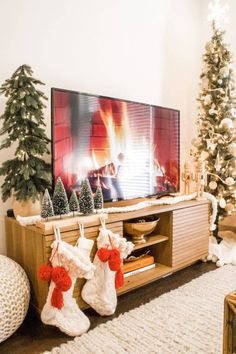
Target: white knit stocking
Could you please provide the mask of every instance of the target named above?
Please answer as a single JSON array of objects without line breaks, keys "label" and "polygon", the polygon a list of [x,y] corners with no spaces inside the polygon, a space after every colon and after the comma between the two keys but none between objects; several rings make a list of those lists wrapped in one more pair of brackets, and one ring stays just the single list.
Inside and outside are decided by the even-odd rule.
[{"label": "white knit stocking", "polygon": [[79,308],[73,296],[73,292],[76,279],[72,279],[72,284],[71,288],[67,291],[63,293],[63,300],[64,304],[61,310],[51,305],[51,298],[55,285],[55,284],[52,280],[50,285],[46,303],[41,313],[41,318],[42,322],[46,324],[55,326],[59,328],[63,332],[70,336],[78,336],[87,331],[90,326],[90,321]]},{"label": "white knit stocking", "polygon": [[[116,272],[112,271],[109,267],[108,262],[102,262],[96,254],[94,261],[94,264],[96,268],[93,278],[87,281],[82,290],[81,295],[84,301],[90,305],[96,312],[103,316],[108,316],[114,314],[117,304],[117,296],[115,286],[115,278]],[[108,230],[103,226],[97,239],[97,243],[98,249],[104,247],[111,248],[110,238],[112,241],[113,246],[121,251],[121,258],[126,258],[133,248],[133,243],[127,242],[125,238],[121,237],[117,234],[115,234]]]},{"label": "white knit stocking", "polygon": [[72,280],[72,285],[70,289],[63,293],[63,307],[59,309],[51,305],[51,299],[53,291],[55,287],[55,283],[52,280],[50,285],[46,303],[41,313],[41,318],[43,323],[56,326],[63,332],[71,336],[77,336],[87,331],[90,326],[90,321],[79,308],[73,296],[73,291],[77,277],[84,277],[89,280],[94,274],[94,266],[89,259],[89,255],[93,242],[84,238],[84,240],[78,246],[73,246],[61,240],[59,230],[56,230],[56,241],[53,242],[52,247],[52,252],[53,256],[51,260],[53,267],[60,265],[67,269]]},{"label": "white knit stocking", "polygon": [[108,316],[114,314],[117,304],[117,296],[115,286],[115,272],[110,270],[107,262],[105,263],[100,260],[96,254],[94,261],[94,264],[96,268],[93,279],[87,281],[82,290],[81,295],[84,301],[90,305],[96,312],[103,316]]}]

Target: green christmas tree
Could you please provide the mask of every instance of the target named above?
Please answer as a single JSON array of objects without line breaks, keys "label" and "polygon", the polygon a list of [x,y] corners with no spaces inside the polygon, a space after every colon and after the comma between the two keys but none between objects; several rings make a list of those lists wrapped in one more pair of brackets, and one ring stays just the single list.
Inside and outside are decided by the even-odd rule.
[{"label": "green christmas tree", "polygon": [[53,204],[54,214],[57,215],[63,215],[69,213],[69,207],[67,195],[62,181],[60,177],[58,177],[56,183],[53,195]]},{"label": "green christmas tree", "polygon": [[80,212],[82,212],[84,214],[91,214],[94,210],[94,203],[91,188],[88,179],[85,179],[82,183],[79,198],[79,206]]},{"label": "green christmas tree", "polygon": [[103,197],[102,190],[100,186],[98,186],[96,190],[96,192],[94,198],[94,207],[97,211],[97,209],[102,209],[103,207]]},{"label": "green christmas tree", "polygon": [[13,159],[5,161],[0,169],[0,175],[5,176],[2,186],[2,200],[5,201],[14,193],[17,200],[24,200],[31,199],[34,201],[39,198],[39,193],[44,193],[45,189],[50,187],[50,180],[49,176],[51,172],[50,164],[45,162],[42,157],[45,153],[50,154],[47,146],[50,140],[46,136],[44,128],[45,125],[44,120],[43,109],[45,106],[42,101],[47,99],[42,91],[36,89],[36,85],[41,85],[44,83],[32,77],[33,71],[28,65],[21,65],[14,73],[10,79],[6,80],[0,89],[0,93],[6,95],[7,99],[5,110],[1,118],[3,122],[0,135],[7,135],[1,144],[0,149],[9,148],[12,144],[16,144],[15,156]]},{"label": "green christmas tree", "polygon": [[44,218],[48,219],[48,217],[54,216],[54,213],[52,201],[49,194],[48,189],[46,189],[43,197],[41,211],[41,217]]},{"label": "green christmas tree", "polygon": [[235,190],[236,186],[236,166],[235,162],[236,156],[236,143],[235,128],[236,106],[232,62],[232,55],[223,39],[224,33],[213,21],[213,34],[210,42],[206,44],[203,60],[204,64],[201,76],[201,88],[198,101],[200,105],[197,122],[198,128],[198,138],[193,140],[194,148],[192,152],[197,162],[200,159],[204,161],[207,177],[207,184],[204,189],[215,196],[219,203],[219,215],[224,215],[231,214],[235,209],[236,194]]},{"label": "green christmas tree", "polygon": [[71,196],[70,197],[69,204],[69,208],[72,213],[73,211],[73,215],[74,217],[74,213],[77,211],[79,211],[79,204],[76,193],[73,189]]}]

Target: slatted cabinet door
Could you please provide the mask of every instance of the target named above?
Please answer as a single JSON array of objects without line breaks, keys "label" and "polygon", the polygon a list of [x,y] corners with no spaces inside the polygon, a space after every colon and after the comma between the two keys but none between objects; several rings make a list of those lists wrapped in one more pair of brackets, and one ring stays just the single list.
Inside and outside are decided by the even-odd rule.
[{"label": "slatted cabinet door", "polygon": [[208,229],[209,225],[208,214],[208,204],[203,205],[188,207],[183,210],[174,210],[173,213],[172,246],[172,267],[176,268],[180,268],[197,260],[207,255],[208,251],[209,232]]}]

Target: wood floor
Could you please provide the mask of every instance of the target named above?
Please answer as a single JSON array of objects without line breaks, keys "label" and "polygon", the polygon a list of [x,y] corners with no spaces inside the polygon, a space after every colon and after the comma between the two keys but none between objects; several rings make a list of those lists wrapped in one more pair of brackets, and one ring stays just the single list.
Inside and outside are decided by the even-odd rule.
[{"label": "wood floor", "polygon": [[[98,315],[91,309],[85,311],[91,322],[91,329],[102,323],[112,319],[116,317],[120,314],[139,306],[164,293],[174,289],[209,271],[213,270],[217,267],[212,263],[202,263],[200,262],[194,265],[165,278],[150,284],[119,297],[117,309],[115,315],[108,317],[102,317]],[[44,351],[49,350],[58,345],[72,339],[72,338],[62,333],[56,328],[49,326],[43,325],[39,319],[29,312],[24,322],[18,330],[7,340],[0,344],[0,354],[38,354]]]}]

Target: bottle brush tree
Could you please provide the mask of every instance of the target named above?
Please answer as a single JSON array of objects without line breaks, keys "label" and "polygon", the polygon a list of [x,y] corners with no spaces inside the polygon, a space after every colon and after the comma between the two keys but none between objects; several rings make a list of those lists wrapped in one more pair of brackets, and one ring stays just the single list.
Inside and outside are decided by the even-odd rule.
[{"label": "bottle brush tree", "polygon": [[204,162],[207,175],[207,183],[205,186],[205,190],[213,195],[217,198],[219,207],[219,215],[224,215],[231,214],[236,208],[236,139],[235,131],[236,115],[236,105],[232,61],[232,55],[228,47],[223,40],[224,33],[213,21],[213,32],[211,40],[206,45],[203,57],[203,70],[201,76],[201,87],[198,100],[199,102],[199,110],[197,122],[198,130],[198,137],[193,140],[194,148],[192,152],[197,162],[200,158]]},{"label": "bottle brush tree", "polygon": [[96,190],[96,192],[94,198],[94,207],[96,210],[104,208],[103,207],[103,197],[102,190],[100,186],[98,186]]},{"label": "bottle brush tree", "polygon": [[48,219],[48,217],[54,216],[54,213],[52,201],[48,191],[48,189],[46,189],[42,200],[41,213],[41,217],[44,218]]},{"label": "bottle brush tree", "polygon": [[43,92],[37,89],[36,86],[44,84],[39,80],[34,78],[32,69],[27,65],[22,65],[13,73],[12,77],[4,82],[0,88],[0,93],[7,97],[6,105],[4,113],[0,117],[3,123],[0,131],[0,135],[7,135],[0,145],[0,149],[9,148],[16,145],[15,153],[15,157],[4,162],[0,169],[0,175],[5,176],[2,186],[2,200],[5,201],[14,193],[17,200],[24,200],[31,199],[34,201],[39,198],[40,193],[44,193],[45,189],[50,187],[50,179],[49,177],[51,170],[50,164],[46,162],[44,158],[42,158],[45,153],[50,154],[47,146],[50,140],[46,136],[44,127],[45,127],[43,111],[45,107],[42,101],[47,99]]},{"label": "bottle brush tree", "polygon": [[70,197],[69,204],[69,208],[72,213],[73,211],[73,215],[74,217],[74,213],[78,211],[79,211],[79,204],[76,193],[73,189],[71,196]]},{"label": "bottle brush tree", "polygon": [[92,192],[89,181],[88,179],[85,179],[82,183],[81,189],[79,197],[79,208],[81,213],[85,214],[89,214],[93,213],[94,209],[94,204]]},{"label": "bottle brush tree", "polygon": [[69,212],[69,207],[67,195],[62,181],[60,177],[58,177],[56,183],[53,195],[53,204],[54,214],[57,215],[61,215],[68,214]]}]

